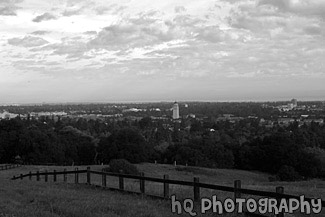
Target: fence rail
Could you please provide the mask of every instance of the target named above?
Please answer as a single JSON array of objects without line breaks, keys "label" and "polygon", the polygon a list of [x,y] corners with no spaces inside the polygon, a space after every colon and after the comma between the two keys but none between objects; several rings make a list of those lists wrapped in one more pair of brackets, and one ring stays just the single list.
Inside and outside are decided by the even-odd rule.
[{"label": "fence rail", "polygon": [[[72,171],[67,171],[65,168],[64,171],[42,172],[38,171],[34,173],[30,172],[26,174],[21,174],[18,176],[13,176],[12,180],[22,179],[25,177],[29,177],[30,181],[35,175],[38,182],[40,180],[40,176],[44,176],[45,183],[48,181],[48,176],[51,175],[53,176],[53,181],[56,182],[57,180],[57,175],[63,175],[64,182],[67,182],[67,174],[74,174],[74,181],[77,185],[79,182],[79,174],[86,174],[86,183],[91,186],[91,174],[101,175],[102,181],[101,185],[95,185],[113,190],[117,190],[121,191],[134,193],[139,194],[145,194],[152,197],[163,199],[170,199],[169,184],[193,187],[193,197],[194,201],[199,201],[200,197],[200,188],[209,189],[222,191],[234,193],[234,198],[241,198],[242,194],[259,196],[278,199],[289,199],[291,198],[298,199],[301,197],[294,195],[284,194],[284,188],[280,186],[275,188],[275,192],[264,191],[241,188],[241,181],[239,180],[234,181],[234,187],[224,186],[211,184],[201,183],[198,177],[193,177],[193,182],[189,181],[185,181],[175,180],[169,179],[169,175],[164,175],[163,178],[146,177],[143,172],[139,175],[132,175],[120,173],[114,173],[102,171],[95,171],[90,169],[88,166],[86,170],[79,170],[76,168]],[[147,181],[161,183],[163,184],[163,196],[153,195],[146,194],[145,187],[145,182]],[[126,179],[132,179],[139,180],[140,184],[139,185],[140,192],[125,190],[124,181]],[[119,184],[118,188],[107,187],[107,176],[118,177],[118,182]],[[277,217],[282,217],[285,215],[281,212]],[[311,198],[304,198],[305,201],[311,201]],[[325,207],[325,201],[322,200],[322,207]],[[266,216],[264,215],[260,215],[252,214],[255,216]]]},{"label": "fence rail", "polygon": [[13,169],[14,168],[21,167],[21,165],[19,164],[9,164],[5,165],[1,165],[0,167],[0,171],[4,170]]}]

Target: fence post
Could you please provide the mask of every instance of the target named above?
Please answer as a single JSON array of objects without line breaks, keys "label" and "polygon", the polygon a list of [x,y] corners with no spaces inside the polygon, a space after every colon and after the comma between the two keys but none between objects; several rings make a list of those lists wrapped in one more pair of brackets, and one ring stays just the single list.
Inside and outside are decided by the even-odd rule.
[{"label": "fence post", "polygon": [[118,171],[120,172],[119,177],[119,188],[120,190],[124,190],[124,179],[122,175],[123,174],[123,170]]},{"label": "fence post", "polygon": [[[281,194],[284,194],[284,187],[283,187],[279,186],[281,187],[276,187],[276,193],[278,194],[277,199],[277,204],[280,204],[281,198]],[[277,217],[284,217],[284,213],[282,212],[278,214]]]},{"label": "fence post", "polygon": [[91,185],[89,184],[91,184],[91,180],[90,167],[87,167],[87,184]]},{"label": "fence post", "polygon": [[[67,174],[65,173],[63,175],[63,181],[66,182],[67,182]],[[64,173],[65,171],[66,173],[66,169],[64,169]]]},{"label": "fence post", "polygon": [[75,168],[75,184],[78,184],[79,180],[79,177],[78,168]]},{"label": "fence post", "polygon": [[200,197],[200,192],[199,181],[199,177],[194,177],[193,181],[194,191],[194,201],[197,201],[195,202],[199,201]]},{"label": "fence post", "polygon": [[105,187],[106,187],[106,174],[104,173],[105,171],[105,169],[102,169],[102,173],[103,171],[102,176],[102,186]]},{"label": "fence post", "polygon": [[45,182],[49,181],[48,180],[48,177],[47,170],[45,170]]},{"label": "fence post", "polygon": [[40,181],[40,178],[39,171],[37,171],[37,181]]},{"label": "fence post", "polygon": [[53,173],[53,181],[56,182],[57,178],[56,170],[54,170]]},{"label": "fence post", "polygon": [[234,183],[234,198],[236,201],[236,198],[241,198],[241,190],[240,192],[241,186],[241,180],[235,180]]},{"label": "fence post", "polygon": [[142,173],[144,172],[140,173],[140,177],[141,175],[140,180],[140,191],[143,195],[145,192],[145,181],[143,177],[144,177],[144,173]]},{"label": "fence post", "polygon": [[166,180],[169,180],[169,176],[168,175],[164,175],[163,177],[164,181],[163,186],[164,184],[164,198],[168,199],[169,197],[169,183],[166,182]]},{"label": "fence post", "polygon": [[32,178],[32,174],[30,170],[29,175],[29,180],[33,179]]}]

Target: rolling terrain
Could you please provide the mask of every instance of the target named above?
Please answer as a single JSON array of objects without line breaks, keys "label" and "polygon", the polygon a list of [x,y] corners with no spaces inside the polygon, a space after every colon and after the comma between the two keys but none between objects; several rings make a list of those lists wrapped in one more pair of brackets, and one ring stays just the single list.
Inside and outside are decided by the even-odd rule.
[{"label": "rolling terrain", "polygon": [[[0,171],[0,216],[14,217],[41,216],[49,217],[56,216],[137,216],[149,217],[170,216],[178,216],[175,214],[171,213],[171,205],[169,201],[154,199],[141,195],[129,194],[106,190],[81,184],[77,185],[73,184],[74,180],[74,175],[68,175],[68,183],[64,183],[62,176],[58,176],[57,181],[55,183],[50,175],[47,183],[42,176],[40,182],[36,181],[35,177],[31,180],[25,178],[22,180],[10,180],[14,175],[25,174],[31,171],[61,171],[65,168],[72,171],[75,167],[43,166],[24,166],[19,168],[4,171]],[[222,169],[208,169],[204,168],[164,165],[144,163],[137,165],[138,169],[147,176],[161,178],[164,174],[168,174],[170,179],[192,181],[194,177],[199,177],[201,182],[229,186],[233,186],[234,180],[240,179],[242,182],[242,187],[257,190],[274,191],[276,186],[284,186],[285,193],[297,195],[304,194],[309,197],[317,197],[324,198],[325,194],[325,185],[323,181],[319,180],[315,180],[289,183],[290,182],[268,182],[269,175],[264,173]],[[185,187],[170,185],[170,194],[175,194],[178,199],[192,197],[192,188]],[[158,183],[146,182],[146,190],[149,194],[162,195],[162,184]],[[232,194],[218,191],[208,190],[201,189],[201,196],[210,196],[215,194],[220,198],[232,197]],[[139,185],[138,181],[132,180],[125,180],[125,190],[139,191]],[[108,187],[118,187],[118,180],[113,177],[108,177],[107,182]],[[101,185],[101,177],[93,175],[91,179],[93,184]],[[107,166],[91,166],[92,170],[100,170]],[[80,174],[79,183],[85,183],[86,177]],[[211,212],[210,214],[200,214],[197,216],[212,216]],[[235,214],[228,214],[224,216],[239,216]],[[80,166],[79,169],[83,169],[87,166]],[[190,216],[184,213],[180,216]]]}]

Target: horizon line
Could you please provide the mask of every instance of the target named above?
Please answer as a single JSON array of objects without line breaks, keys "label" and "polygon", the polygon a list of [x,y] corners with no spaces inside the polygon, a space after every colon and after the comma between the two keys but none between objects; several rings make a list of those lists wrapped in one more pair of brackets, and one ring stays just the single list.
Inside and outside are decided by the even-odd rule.
[{"label": "horizon line", "polygon": [[[15,102],[5,102],[1,103],[0,101],[0,106],[11,106],[38,105],[58,105],[62,104],[66,105],[73,104],[132,104],[161,103],[172,103],[176,102],[172,100],[150,101],[130,101],[127,100],[123,101],[110,101],[112,102],[106,101],[77,101],[55,102],[29,102],[25,103]],[[321,99],[307,100],[303,99],[299,101],[296,97],[291,99],[285,100],[232,100],[200,100],[177,100],[177,103],[197,103],[195,102],[204,103],[265,103],[284,102],[288,102],[296,98],[298,102],[325,102],[325,99],[319,100]]]}]

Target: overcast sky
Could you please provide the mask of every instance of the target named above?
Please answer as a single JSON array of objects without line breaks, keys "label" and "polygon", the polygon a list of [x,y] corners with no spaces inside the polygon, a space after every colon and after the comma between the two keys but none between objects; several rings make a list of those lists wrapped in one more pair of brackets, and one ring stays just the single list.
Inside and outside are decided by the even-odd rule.
[{"label": "overcast sky", "polygon": [[0,103],[61,102],[98,102],[200,100],[206,101],[283,100],[294,98],[305,100],[325,100],[325,0],[156,0],[49,0],[0,0]]}]

